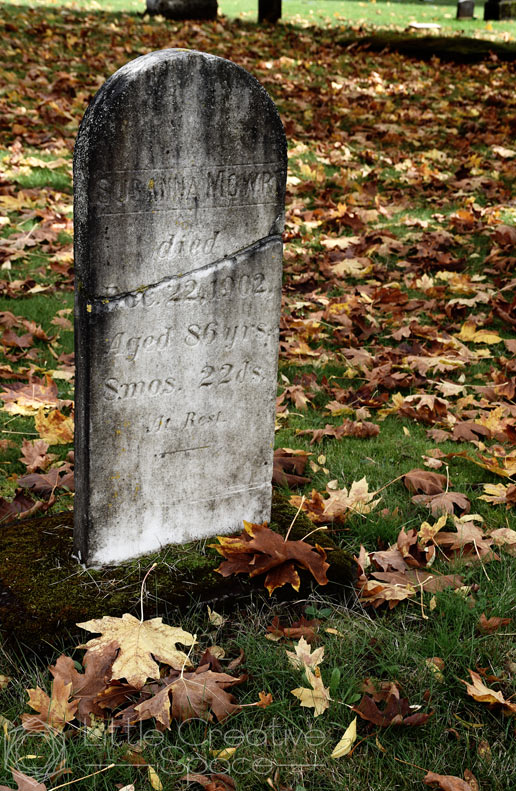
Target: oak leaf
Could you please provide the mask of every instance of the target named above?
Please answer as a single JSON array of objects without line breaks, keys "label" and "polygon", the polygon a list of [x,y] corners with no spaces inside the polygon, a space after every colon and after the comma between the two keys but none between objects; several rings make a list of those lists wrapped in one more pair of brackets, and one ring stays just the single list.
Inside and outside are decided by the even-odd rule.
[{"label": "oak leaf", "polygon": [[61,679],[57,678],[52,682],[50,698],[40,687],[27,690],[29,697],[29,705],[39,714],[22,714],[22,727],[29,731],[46,731],[50,729],[57,731],[62,731],[68,722],[73,721],[78,705],[78,701],[69,701],[72,691],[72,683],[66,683]]},{"label": "oak leaf", "polygon": [[301,707],[307,707],[314,708],[314,717],[320,716],[329,706],[330,702],[329,689],[325,688],[320,673],[319,668],[315,668],[315,673],[312,673],[307,667],[306,672],[306,678],[311,688],[301,687],[291,690],[291,693],[299,699]]},{"label": "oak leaf", "polygon": [[88,653],[92,652],[105,654],[110,652],[113,644],[120,650],[112,668],[112,676],[115,680],[124,678],[136,688],[141,688],[149,678],[159,678],[159,666],[155,660],[161,661],[178,670],[184,667],[191,667],[191,663],[186,654],[176,649],[175,643],[190,646],[195,644],[194,636],[180,628],[163,624],[161,617],[141,622],[131,614],[125,614],[120,618],[109,616],[76,624],[89,632],[101,632],[102,636],[90,640],[84,645],[79,646],[87,649]]},{"label": "oak leaf", "polygon": [[325,561],[326,553],[320,546],[315,548],[303,541],[290,541],[272,530],[265,524],[253,524],[244,521],[244,531],[238,537],[217,536],[220,545],[211,545],[227,559],[216,570],[225,577],[240,573],[248,573],[251,578],[266,573],[265,586],[270,594],[279,587],[289,583],[297,591],[300,586],[300,578],[295,566],[298,565],[309,571],[320,585],[325,585],[328,581],[326,574],[329,564]]}]

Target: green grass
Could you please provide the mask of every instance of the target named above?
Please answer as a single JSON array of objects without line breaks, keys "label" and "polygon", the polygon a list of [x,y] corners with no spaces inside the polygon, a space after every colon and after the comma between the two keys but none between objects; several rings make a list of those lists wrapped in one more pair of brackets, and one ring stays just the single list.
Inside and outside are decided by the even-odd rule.
[{"label": "green grass", "polygon": [[[389,29],[403,29],[413,22],[424,23],[439,23],[442,27],[441,33],[469,35],[486,38],[503,36],[503,40],[512,41],[516,39],[516,21],[507,20],[487,23],[483,21],[483,3],[476,2],[476,20],[456,20],[456,0],[441,0],[437,2],[406,2],[402,0],[324,0],[283,0],[282,21],[300,25],[337,26],[356,28],[365,27]],[[147,6],[143,0],[61,0],[34,0],[30,6],[47,6],[51,8],[69,8],[73,10],[142,13]],[[219,12],[229,18],[240,18],[250,22],[257,19],[257,0],[219,0]],[[23,0],[7,0],[3,4],[23,8],[28,4]]]}]

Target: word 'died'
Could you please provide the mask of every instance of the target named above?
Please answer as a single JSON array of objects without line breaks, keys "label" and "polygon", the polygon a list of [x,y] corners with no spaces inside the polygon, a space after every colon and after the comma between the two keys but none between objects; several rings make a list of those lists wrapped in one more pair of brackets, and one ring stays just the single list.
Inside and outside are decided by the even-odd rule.
[{"label": "word 'died'", "polygon": [[226,206],[246,204],[274,202],[277,198],[278,185],[277,176],[272,166],[262,165],[235,165],[213,169],[188,169],[182,170],[172,169],[125,171],[105,174],[97,181],[96,204],[103,213],[119,213],[157,210],[162,211],[180,209]]},{"label": "word 'died'", "polygon": [[157,250],[157,255],[158,259],[167,259],[180,257],[184,255],[193,256],[201,254],[205,255],[209,255],[216,252],[215,247],[220,232],[218,231],[205,239],[200,236],[195,236],[191,239],[185,234],[176,233],[166,240],[160,243]]},{"label": "word 'died'", "polygon": [[146,353],[153,352],[161,352],[179,342],[191,347],[218,343],[226,350],[231,350],[236,343],[249,341],[253,344],[265,345],[272,339],[276,339],[278,331],[274,328],[269,328],[262,324],[246,324],[230,326],[225,326],[216,321],[211,321],[207,323],[193,323],[187,326],[185,330],[178,332],[172,327],[168,327],[164,333],[134,336],[127,332],[118,332],[112,340],[106,339],[108,355],[122,356],[129,361],[134,361]]}]

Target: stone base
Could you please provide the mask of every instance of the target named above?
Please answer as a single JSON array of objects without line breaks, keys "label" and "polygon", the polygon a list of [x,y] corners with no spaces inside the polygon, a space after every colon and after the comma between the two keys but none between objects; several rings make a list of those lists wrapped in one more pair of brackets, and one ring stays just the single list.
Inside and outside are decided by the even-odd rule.
[{"label": "stone base", "polygon": [[474,19],[474,0],[458,0],[456,19]]},{"label": "stone base", "polygon": [[[223,612],[226,603],[230,611],[235,607],[235,597],[248,596],[261,590],[267,599],[269,595],[263,586],[263,576],[254,581],[243,575],[225,578],[214,571],[224,558],[208,545],[217,539],[166,548],[163,552],[114,567],[86,570],[71,557],[73,533],[73,513],[67,513],[3,525],[0,531],[0,620],[2,641],[23,651],[27,646],[42,655],[58,650],[64,641],[74,645],[85,636],[75,623],[106,615],[119,616],[126,612],[139,615],[141,581],[154,561],[158,564],[147,580],[144,613],[146,618],[161,616],[171,625],[180,625],[184,608],[195,603],[210,603]],[[343,596],[356,577],[356,564],[346,551],[335,549],[327,553],[329,585],[317,589],[322,594]],[[286,533],[296,512],[282,496],[274,494],[271,527],[282,534]],[[309,594],[315,581],[307,572],[300,571],[302,585],[299,593],[287,586],[276,591],[271,600],[303,597]],[[305,515],[299,514],[289,537],[296,540],[304,538],[315,527]],[[337,545],[322,531],[318,531],[308,540],[329,549]]]},{"label": "stone base", "polygon": [[516,0],[487,0],[484,7],[484,21],[498,21],[506,19],[516,19]]},{"label": "stone base", "polygon": [[218,7],[217,0],[147,0],[147,12],[153,15],[160,15],[170,19],[179,20],[195,19],[200,20],[207,20],[216,19]]}]

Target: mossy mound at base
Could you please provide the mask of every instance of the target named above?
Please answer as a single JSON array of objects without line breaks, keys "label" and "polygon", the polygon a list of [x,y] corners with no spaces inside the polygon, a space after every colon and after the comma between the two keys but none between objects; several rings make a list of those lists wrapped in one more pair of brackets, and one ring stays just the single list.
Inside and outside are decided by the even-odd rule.
[{"label": "mossy mound at base", "polygon": [[[194,603],[211,603],[245,595],[263,586],[263,577],[254,580],[242,575],[225,578],[215,571],[223,558],[207,544],[214,540],[204,540],[184,545],[168,547],[161,552],[117,566],[86,570],[71,557],[73,536],[73,513],[64,514],[15,522],[0,527],[0,625],[3,640],[14,646],[29,647],[42,654],[54,647],[57,636],[68,640],[81,633],[76,623],[106,615],[119,616],[126,612],[139,613],[140,590],[144,575],[153,563],[158,563],[147,582],[144,600],[144,613],[146,618],[161,616],[170,624],[177,620],[177,610]],[[322,589],[329,594],[343,594],[355,579],[355,565],[351,557],[322,532],[318,531],[307,540],[328,548],[329,584]],[[285,535],[296,513],[285,498],[274,494],[271,528]],[[300,540],[314,529],[314,524],[300,512],[290,533],[290,539]],[[301,572],[301,596],[309,593],[314,579],[306,572]],[[284,587],[279,595],[287,595]]]}]

